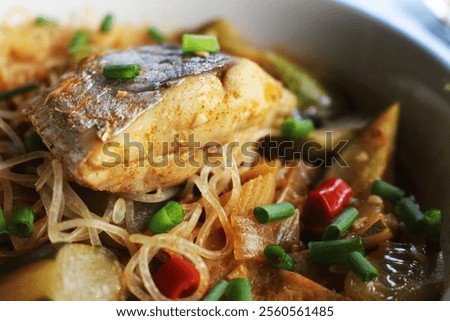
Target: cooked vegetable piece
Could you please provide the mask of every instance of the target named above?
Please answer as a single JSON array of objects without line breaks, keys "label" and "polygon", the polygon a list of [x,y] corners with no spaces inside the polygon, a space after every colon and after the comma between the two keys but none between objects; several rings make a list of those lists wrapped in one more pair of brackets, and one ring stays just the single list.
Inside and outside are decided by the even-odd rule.
[{"label": "cooked vegetable piece", "polygon": [[35,18],[35,23],[38,25],[56,25],[57,23],[55,19],[50,18],[42,16],[39,16]]},{"label": "cooked vegetable piece", "polygon": [[34,223],[35,215],[31,208],[24,206],[20,206],[15,209],[12,216],[9,228],[11,234],[17,237],[24,238],[32,236]]},{"label": "cooked vegetable piece", "polygon": [[351,253],[347,259],[346,262],[352,272],[360,279],[364,282],[369,282],[378,275],[378,271],[359,251],[355,251]]},{"label": "cooked vegetable piece", "polygon": [[281,133],[283,137],[290,139],[297,139],[302,138],[308,135],[315,130],[313,120],[307,119],[298,119],[290,118],[285,120],[284,120],[281,126]]},{"label": "cooked vegetable piece", "polygon": [[365,253],[362,238],[357,237],[352,239],[344,239],[325,241],[309,242],[308,247],[312,258],[315,263],[324,264],[331,264],[342,263],[346,261],[351,252],[357,251],[363,254]]},{"label": "cooked vegetable piece", "polygon": [[419,205],[414,202],[410,198],[404,197],[397,202],[395,206],[395,212],[398,217],[403,221],[408,230],[412,233],[417,233],[423,230],[424,226],[424,214],[420,210]]},{"label": "cooked vegetable piece", "polygon": [[276,244],[271,244],[264,249],[264,253],[270,264],[275,267],[279,269],[283,269],[285,270],[292,271],[296,263],[294,259],[291,256],[287,254],[283,248]]},{"label": "cooked vegetable piece", "polygon": [[227,290],[227,297],[229,301],[252,301],[252,296],[250,280],[246,278],[235,278],[231,280],[230,279],[229,284]]},{"label": "cooked vegetable piece", "polygon": [[26,147],[29,152],[43,150],[47,150],[47,148],[43,142],[40,136],[34,131],[24,137],[24,143]]},{"label": "cooked vegetable piece", "polygon": [[154,276],[154,282],[162,294],[171,299],[179,299],[190,295],[195,292],[200,282],[200,275],[199,273],[193,264],[172,254],[169,254],[169,259],[160,266]]},{"label": "cooked vegetable piece", "polygon": [[357,235],[363,238],[363,242],[366,249],[372,249],[377,247],[377,246],[385,241],[392,239],[393,233],[389,227],[387,226],[385,216],[380,213],[363,218],[365,222],[360,228],[356,229],[356,235]]},{"label": "cooked vegetable piece", "polygon": [[353,273],[348,273],[345,282],[345,295],[355,300],[440,300],[442,295],[442,282],[445,274],[443,257],[442,252],[428,252],[425,246],[402,243],[396,243],[388,241],[380,244],[376,250],[367,255],[367,258],[378,271],[378,277],[367,283],[363,282]]},{"label": "cooked vegetable piece", "polygon": [[216,37],[212,36],[200,35],[188,34],[184,34],[182,38],[182,49],[184,53],[194,53],[202,51],[205,51],[209,53],[215,53],[219,51],[220,47]]},{"label": "cooked vegetable piece", "polygon": [[15,96],[23,94],[29,92],[38,88],[38,84],[36,83],[31,83],[26,85],[12,89],[8,91],[0,92],[0,101],[9,99]]},{"label": "cooked vegetable piece", "polygon": [[149,203],[145,203],[134,201],[134,211],[127,211],[125,214],[125,221],[126,227],[130,234],[135,233],[142,233],[148,230],[148,225],[150,218],[164,206],[168,202]]},{"label": "cooked vegetable piece", "polygon": [[3,210],[0,206],[0,236],[8,234],[8,228],[6,220],[4,214]]},{"label": "cooked vegetable piece", "polygon": [[328,178],[317,188],[309,192],[308,197],[304,205],[305,221],[316,226],[323,225],[322,228],[340,213],[349,199],[352,195],[352,189],[342,179],[336,178]]},{"label": "cooked vegetable piece", "polygon": [[291,203],[287,202],[278,203],[269,205],[255,207],[253,211],[256,219],[261,223],[266,224],[264,223],[269,223],[281,220],[288,218],[294,215],[295,207]]},{"label": "cooked vegetable piece", "polygon": [[59,300],[118,300],[123,299],[126,287],[123,282],[121,265],[113,254],[104,248],[80,244],[46,244],[30,253],[14,259],[0,266],[0,300],[38,300],[42,299]]},{"label": "cooked vegetable piece", "polygon": [[372,193],[390,201],[396,201],[400,199],[405,196],[405,192],[401,189],[397,187],[382,180],[379,179],[374,182],[372,189]]},{"label": "cooked vegetable piece", "polygon": [[356,219],[358,217],[359,213],[357,209],[352,207],[349,207],[344,210],[336,219],[334,219],[332,223],[325,228],[322,239],[325,240],[331,240],[340,238],[352,225]]},{"label": "cooked vegetable piece", "polygon": [[117,79],[130,80],[135,78],[139,75],[140,69],[140,65],[136,64],[116,64],[112,65],[109,65],[105,66],[103,70],[103,74],[106,78],[111,79]]},{"label": "cooked vegetable piece", "polygon": [[102,33],[106,33],[110,31],[112,28],[114,20],[114,18],[112,14],[107,14],[102,21],[101,25],[100,26],[100,30]]},{"label": "cooked vegetable piece", "polygon": [[228,281],[222,279],[214,286],[204,298],[203,301],[219,301],[227,290],[229,283]]},{"label": "cooked vegetable piece", "polygon": [[90,53],[91,49],[89,48],[89,44],[90,38],[89,34],[85,31],[80,30],[75,33],[68,47],[69,51],[70,54],[79,56],[84,55],[88,53]]},{"label": "cooked vegetable piece", "polygon": [[343,296],[297,273],[275,268],[267,262],[258,262],[251,260],[247,260],[236,267],[234,271],[228,275],[232,278],[248,278],[251,283],[251,289],[253,300],[278,301],[289,301],[293,300],[300,301],[310,300],[314,301],[323,300],[344,300]]},{"label": "cooked vegetable piece", "polygon": [[147,33],[151,39],[152,39],[158,43],[162,43],[165,42],[166,38],[162,32],[158,29],[155,27],[150,27],[147,31]]},{"label": "cooked vegetable piece", "polygon": [[385,177],[385,175],[391,162],[392,155],[394,150],[399,111],[400,108],[398,104],[394,104],[380,115],[370,124],[352,141],[347,146],[341,155],[348,166],[343,166],[337,162],[327,171],[326,177],[339,177],[348,183],[351,187],[355,196],[364,199],[370,195],[373,183],[377,179]]},{"label": "cooked vegetable piece", "polygon": [[278,244],[284,248],[289,252],[293,250],[300,242],[300,232],[301,234],[300,223],[301,209],[303,205],[311,182],[320,170],[319,168],[310,166],[306,163],[299,160],[284,167],[280,168],[277,174],[277,190],[279,194],[276,199],[276,202],[288,202],[294,205],[297,209],[292,217],[273,223],[274,229],[275,239],[274,243]]},{"label": "cooked vegetable piece", "polygon": [[280,273],[282,278],[279,286],[283,289],[276,295],[267,299],[276,300],[306,300],[317,301],[344,300],[344,297],[340,294],[328,289],[325,287],[301,275],[293,272],[282,270]]},{"label": "cooked vegetable piece", "polygon": [[342,118],[331,121],[328,121],[324,127],[317,128],[305,137],[300,139],[297,139],[294,147],[297,151],[302,148],[314,146],[316,148],[310,148],[308,151],[309,160],[315,157],[322,159],[327,155],[331,155],[335,153],[339,153],[360,130],[366,124],[365,120],[358,118]]},{"label": "cooked vegetable piece", "polygon": [[425,229],[427,244],[434,248],[440,248],[441,225],[441,211],[438,209],[428,209],[424,214]]},{"label": "cooked vegetable piece", "polygon": [[331,104],[331,100],[326,91],[319,82],[315,79],[305,70],[298,65],[286,58],[273,52],[267,52],[265,55],[266,59],[272,64],[280,75],[283,82],[287,87],[289,89],[297,95],[297,96],[301,110],[311,106],[316,106],[320,108],[326,108]]},{"label": "cooked vegetable piece", "polygon": [[[234,252],[220,260],[205,260],[210,271],[212,283],[218,282],[222,278],[232,278],[229,274],[239,263],[251,261],[261,265],[267,261],[263,253],[266,246],[274,243],[278,244],[288,251],[297,248],[300,241],[300,212],[296,210],[295,215],[283,220],[267,224],[261,224],[256,221],[253,212],[253,207],[273,201],[276,186],[281,189],[282,196],[278,200],[284,200],[298,204],[304,199],[295,193],[306,193],[309,175],[314,175],[317,169],[308,167],[303,164],[290,168],[284,168],[282,172],[272,165],[262,163],[241,175],[242,189],[238,200],[232,204],[228,203],[230,192],[220,196],[221,203],[225,206],[225,212],[231,216],[232,220]],[[219,249],[224,247],[225,241],[221,224],[215,224],[214,228],[206,242],[209,248]],[[210,209],[207,204],[204,212],[209,213]]]},{"label": "cooked vegetable piece", "polygon": [[148,225],[148,229],[154,234],[165,233],[167,232],[177,225],[181,223],[184,219],[184,211],[180,204],[174,201],[170,201],[166,204],[157,212],[150,218]]},{"label": "cooked vegetable piece", "polygon": [[253,212],[254,208],[268,203],[272,203],[275,193],[276,169],[271,169],[271,171],[250,180],[243,185],[239,199],[232,207],[226,206],[225,209],[230,216],[233,233],[234,254],[235,260],[256,259],[262,261],[266,259],[263,253],[265,247],[275,242],[273,227],[269,224],[262,224],[257,221]]}]

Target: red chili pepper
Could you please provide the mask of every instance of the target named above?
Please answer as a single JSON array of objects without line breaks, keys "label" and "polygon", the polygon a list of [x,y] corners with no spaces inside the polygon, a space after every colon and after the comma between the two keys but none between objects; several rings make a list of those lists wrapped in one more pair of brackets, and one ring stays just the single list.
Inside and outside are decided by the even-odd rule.
[{"label": "red chili pepper", "polygon": [[318,222],[327,224],[342,211],[345,205],[353,193],[351,189],[343,180],[336,178],[329,178],[322,183],[317,189],[312,190],[309,194],[304,206],[305,215],[308,216],[310,221],[317,220]]},{"label": "red chili pepper", "polygon": [[162,264],[155,274],[153,278],[156,285],[162,294],[171,299],[177,299],[188,296],[195,292],[200,282],[200,275],[194,265],[183,259],[179,258],[172,254],[168,253],[170,257],[167,261]]}]

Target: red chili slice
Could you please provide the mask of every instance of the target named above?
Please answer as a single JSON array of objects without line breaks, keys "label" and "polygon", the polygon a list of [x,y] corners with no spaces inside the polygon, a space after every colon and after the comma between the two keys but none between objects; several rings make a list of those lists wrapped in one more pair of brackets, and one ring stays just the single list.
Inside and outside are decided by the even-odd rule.
[{"label": "red chili slice", "polygon": [[200,282],[200,275],[199,273],[193,264],[172,254],[168,253],[170,258],[160,266],[153,278],[156,285],[162,294],[171,299],[177,299],[189,296],[197,289]]},{"label": "red chili slice", "polygon": [[339,178],[329,178],[322,183],[317,189],[312,190],[309,194],[304,206],[305,215],[309,217],[309,221],[316,220],[319,222],[327,224],[342,211],[345,205],[352,195],[352,191],[349,185]]}]

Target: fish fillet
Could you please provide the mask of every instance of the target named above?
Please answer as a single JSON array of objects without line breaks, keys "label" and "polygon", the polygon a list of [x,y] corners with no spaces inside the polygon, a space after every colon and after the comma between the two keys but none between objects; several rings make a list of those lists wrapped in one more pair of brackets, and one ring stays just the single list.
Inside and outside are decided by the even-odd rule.
[{"label": "fish fillet", "polygon": [[[47,90],[32,103],[27,112],[36,130],[55,157],[59,158],[75,181],[92,189],[129,193],[143,193],[180,184],[205,166],[204,147],[213,144],[221,145],[249,138],[260,129],[276,126],[282,118],[290,114],[297,104],[296,97],[258,66],[249,60],[220,53],[212,54],[205,58],[183,54],[179,46],[173,45],[143,47],[91,57],[81,62],[77,69],[62,76],[59,82]],[[102,70],[107,64],[131,64],[138,64],[142,67],[139,76],[132,80],[110,80],[103,77]],[[196,145],[191,148],[173,142],[189,142],[189,136]]]}]

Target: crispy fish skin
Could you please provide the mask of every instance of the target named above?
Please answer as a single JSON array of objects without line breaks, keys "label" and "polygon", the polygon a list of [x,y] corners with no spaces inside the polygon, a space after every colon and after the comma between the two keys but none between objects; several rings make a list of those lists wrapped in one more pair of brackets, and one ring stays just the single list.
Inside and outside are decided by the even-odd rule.
[{"label": "crispy fish skin", "polygon": [[[210,55],[205,58],[183,54],[178,46],[171,45],[141,47],[121,52],[113,52],[100,57],[92,57],[81,63],[76,71],[66,74],[59,82],[36,99],[28,110],[28,114],[38,133],[54,155],[60,159],[77,182],[93,189],[115,192],[142,193],[179,184],[194,174],[203,166],[202,149],[209,141],[225,144],[234,139],[245,137],[258,129],[271,126],[278,117],[288,115],[297,104],[295,97],[254,63],[250,61],[219,53]],[[137,63],[142,67],[138,77],[131,81],[109,80],[102,75],[103,67],[109,64],[124,64]],[[175,137],[185,142],[192,133],[196,142],[201,143],[192,155],[185,149],[175,158],[173,146],[164,144],[173,142]],[[137,147],[135,143],[140,143],[143,148],[143,152]],[[125,149],[126,142],[131,142],[129,149]],[[189,157],[199,162],[188,162]]]}]

